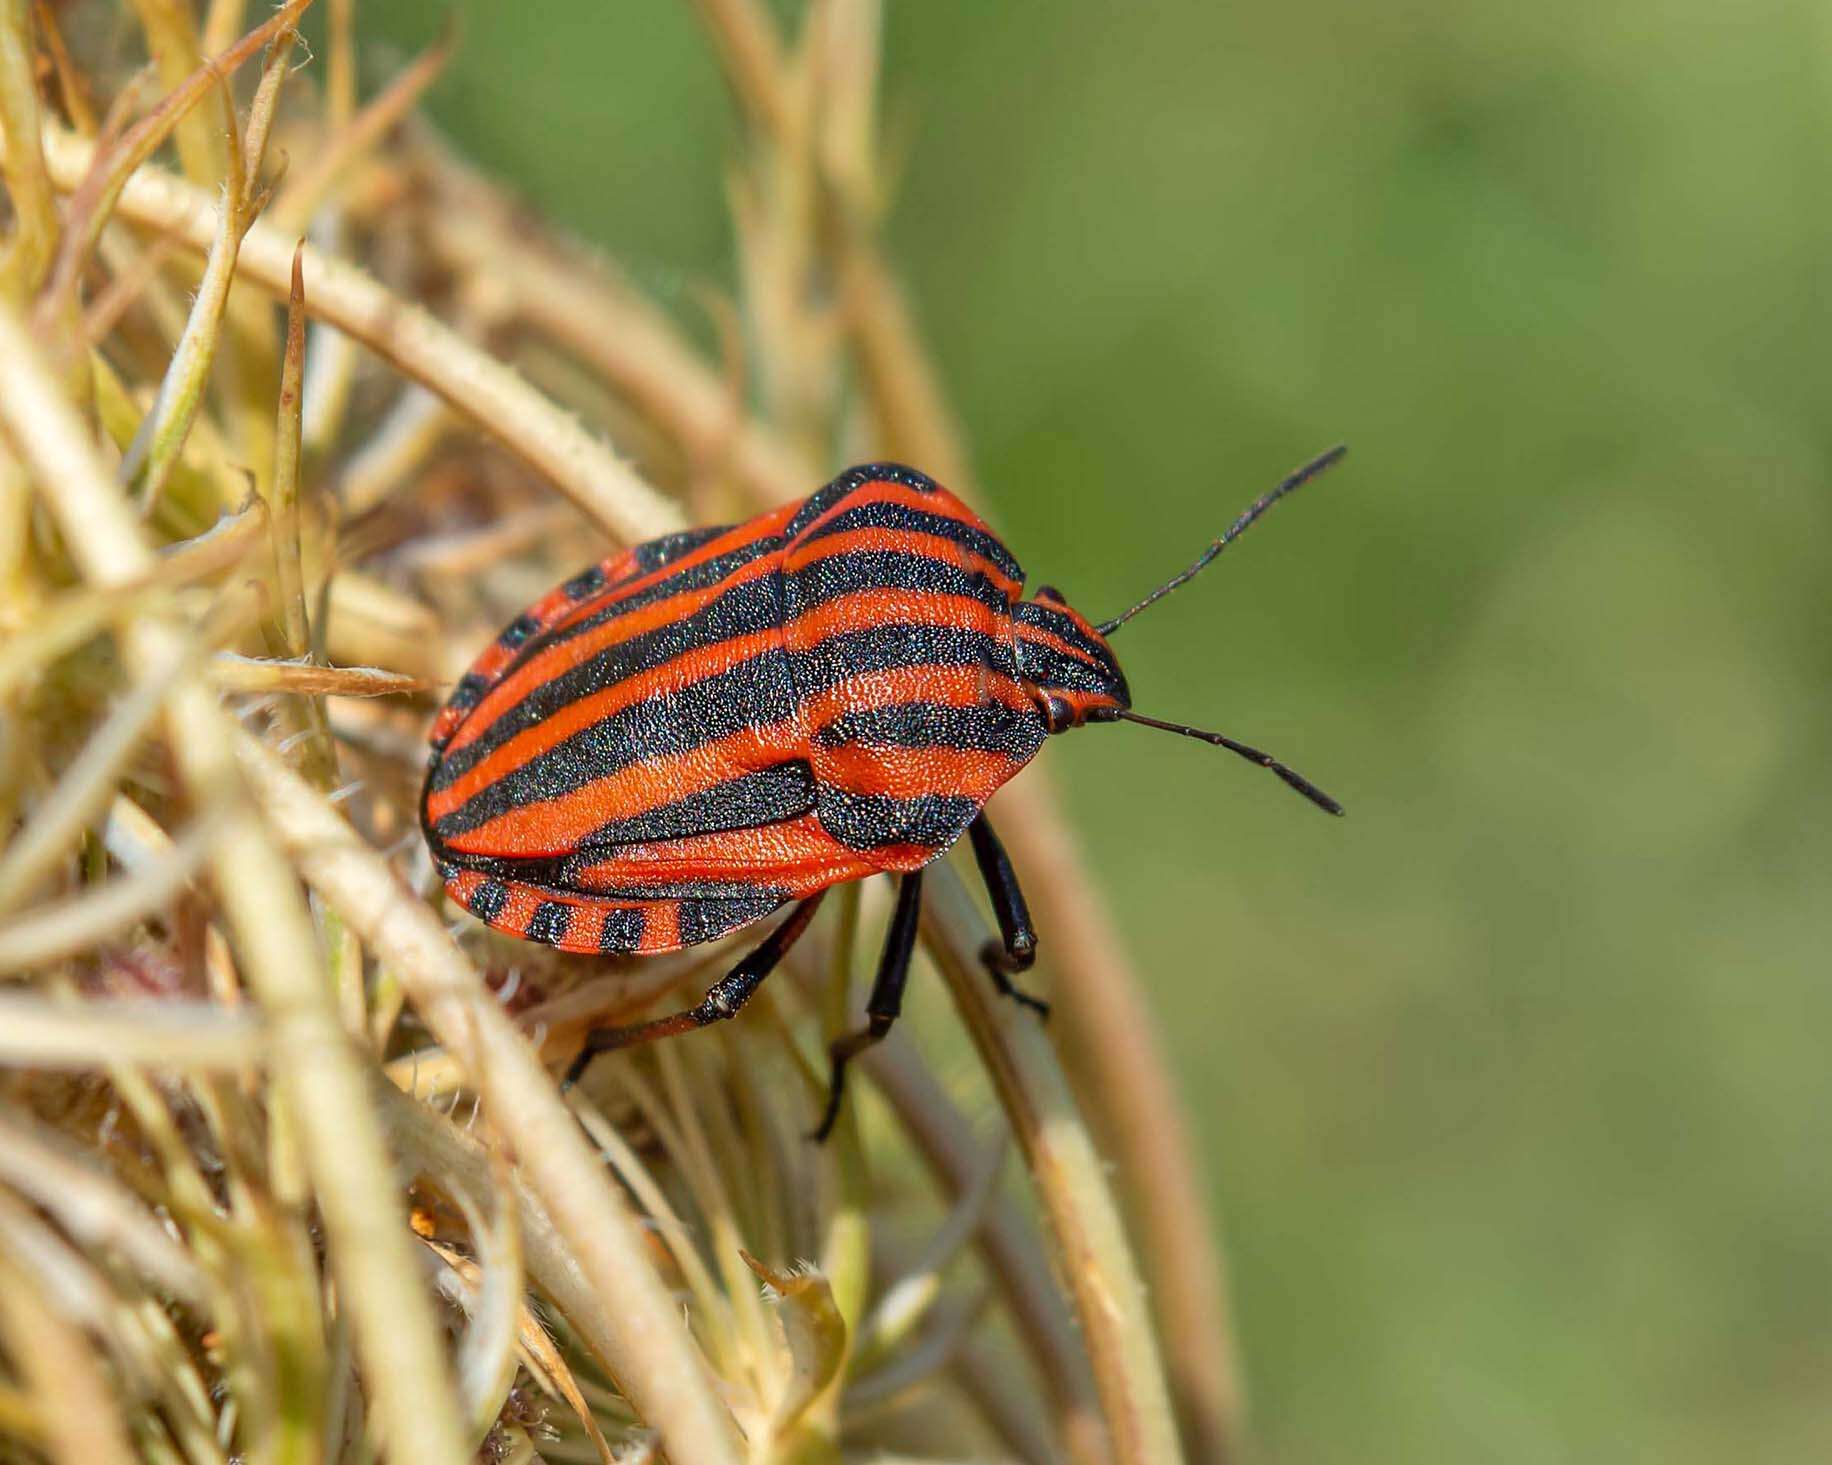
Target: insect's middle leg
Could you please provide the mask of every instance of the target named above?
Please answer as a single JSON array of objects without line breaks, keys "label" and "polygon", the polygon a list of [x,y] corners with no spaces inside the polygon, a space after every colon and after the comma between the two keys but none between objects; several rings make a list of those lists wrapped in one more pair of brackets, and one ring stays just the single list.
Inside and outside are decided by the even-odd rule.
[{"label": "insect's middle leg", "polygon": [[864,1028],[839,1038],[830,1045],[831,1072],[828,1099],[821,1121],[809,1137],[818,1142],[826,1141],[840,1113],[846,1067],[855,1056],[883,1039],[900,1013],[916,940],[920,913],[922,873],[920,869],[900,877],[897,900],[878,969],[867,1003],[868,1022]]},{"label": "insect's middle leg", "polygon": [[727,975],[710,987],[703,999],[691,1008],[660,1018],[628,1026],[593,1029],[587,1033],[584,1045],[567,1070],[562,1086],[576,1084],[595,1055],[686,1032],[735,1016],[805,930],[825,894],[823,890],[800,902],[785,920]]},{"label": "insect's middle leg", "polygon": [[1010,978],[1029,970],[1034,965],[1037,942],[1028,907],[1007,853],[983,813],[970,824],[969,833],[976,862],[988,891],[1001,935],[999,940],[986,942],[980,955],[998,992],[1048,1018],[1050,1005],[1019,988]]}]

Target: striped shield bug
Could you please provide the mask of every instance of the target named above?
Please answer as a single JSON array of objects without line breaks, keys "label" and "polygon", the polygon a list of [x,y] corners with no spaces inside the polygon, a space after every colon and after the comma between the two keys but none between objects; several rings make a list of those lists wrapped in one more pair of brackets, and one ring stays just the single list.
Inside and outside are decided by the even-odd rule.
[{"label": "striped shield bug", "polygon": [[434,723],[420,818],[449,897],[496,930],[573,953],[663,953],[722,937],[791,904],[790,914],[692,1009],[636,1025],[592,1030],[567,1076],[575,1081],[595,1054],[733,1016],[804,931],[828,887],[882,873],[898,877],[897,900],[862,1030],[833,1043],[830,1100],[816,1135],[825,1136],[837,1114],[847,1060],[882,1037],[897,1017],[916,938],[923,869],[965,833],[989,892],[1000,935],[985,946],[984,964],[1001,993],[1046,1012],[1011,980],[1033,964],[1037,939],[1015,874],[982,806],[1034,756],[1047,737],[1085,724],[1125,720],[1205,740],[1262,765],[1328,813],[1342,812],[1332,799],[1268,754],[1216,733],[1138,715],[1108,638],[1131,618],[1194,577],[1277,500],[1340,459],[1340,447],[1308,463],[1247,509],[1190,567],[1108,622],[1090,623],[1049,586],[1023,599],[1024,571],[986,524],[948,491],[917,471],[888,463],[854,467],[811,496],[738,525],[690,530],[627,549],[576,576],[519,615],[473,664]]}]

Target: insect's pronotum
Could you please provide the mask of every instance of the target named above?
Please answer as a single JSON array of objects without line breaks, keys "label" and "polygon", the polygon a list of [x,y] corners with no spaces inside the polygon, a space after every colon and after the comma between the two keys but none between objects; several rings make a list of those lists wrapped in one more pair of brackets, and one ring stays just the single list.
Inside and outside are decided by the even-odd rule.
[{"label": "insect's pronotum", "polygon": [[572,953],[662,953],[721,937],[793,903],[791,913],[693,1008],[634,1026],[592,1030],[567,1075],[575,1080],[596,1053],[696,1028],[735,1014],[805,929],[828,887],[878,874],[898,877],[897,901],[862,1029],[833,1043],[831,1089],[818,1137],[836,1120],[847,1061],[884,1036],[898,1015],[916,938],[923,868],[967,834],[1001,931],[983,958],[999,991],[1045,1012],[1011,980],[1033,964],[1037,940],[1012,866],[981,810],[992,793],[1030,760],[1049,734],[1122,719],[1206,740],[1260,764],[1329,813],[1341,806],[1279,761],[1223,735],[1137,715],[1108,638],[1128,620],[1193,577],[1274,502],[1342,457],[1339,447],[1307,464],[1254,504],[1189,567],[1113,620],[1091,624],[1049,586],[1023,599],[1024,570],[974,512],[923,474],[890,463],[854,467],[808,498],[737,525],[691,530],[627,549],[576,576],[516,617],[462,678],[435,723],[420,815],[450,897],[493,928]]}]

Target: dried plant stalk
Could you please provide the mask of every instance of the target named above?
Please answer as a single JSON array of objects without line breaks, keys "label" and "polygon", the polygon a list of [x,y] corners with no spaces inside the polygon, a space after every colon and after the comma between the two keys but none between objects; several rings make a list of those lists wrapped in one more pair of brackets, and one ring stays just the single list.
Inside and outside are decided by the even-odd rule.
[{"label": "dried plant stalk", "polygon": [[[290,1108],[302,1125],[346,1300],[363,1343],[364,1359],[388,1438],[400,1460],[451,1461],[463,1452],[428,1302],[414,1285],[404,1223],[374,1120],[362,1102],[362,1080],[309,957],[315,941],[291,882],[262,826],[244,814],[225,818],[213,858],[213,872],[248,960],[247,971],[276,1026],[276,1065]],[[88,576],[104,584],[133,580],[152,570],[152,558],[125,503],[89,449],[83,426],[54,385],[17,316],[0,309],[0,417],[36,471],[38,482]],[[227,727],[213,696],[181,677],[169,700],[174,742],[194,788],[209,801],[234,799]],[[144,665],[178,656],[183,632],[148,617],[123,632]]]},{"label": "dried plant stalk", "polygon": [[52,1306],[31,1271],[0,1259],[0,1332],[14,1357],[21,1360],[35,1405],[33,1421],[41,1441],[60,1465],[130,1465],[135,1457],[103,1369],[79,1326]]},{"label": "dried plant stalk", "polygon": [[[599,441],[520,378],[420,308],[399,299],[358,268],[325,256],[307,245],[300,251],[306,299],[311,313],[356,338],[403,373],[432,389],[458,410],[495,433],[597,521],[624,540],[638,541],[681,528],[685,518]],[[215,237],[209,194],[155,169],[143,168],[126,184],[118,203],[119,213],[205,252]],[[240,240],[241,277],[277,295],[289,291],[295,243],[257,223]],[[51,134],[46,140],[52,175],[59,188],[74,188],[89,165],[94,145],[70,134]]]},{"label": "dried plant stalk", "polygon": [[264,1051],[264,1037],[251,1015],[228,1013],[202,1003],[163,1003],[148,1012],[144,1004],[88,1002],[79,1007],[14,993],[0,993],[0,1060],[16,1066],[89,1068],[99,1061],[133,1064],[165,1063],[177,1068],[243,1069],[259,1061]]},{"label": "dried plant stalk", "polygon": [[927,893],[924,926],[930,949],[948,982],[955,1002],[993,1078],[1052,1221],[1061,1275],[1077,1303],[1117,1460],[1128,1462],[1172,1462],[1183,1458],[1144,1293],[1107,1180],[1104,1162],[1093,1146],[1045,1038],[1033,1020],[1010,1003],[1001,1003],[985,980],[977,958],[987,932],[953,872],[937,870]]},{"label": "dried plant stalk", "polygon": [[501,1132],[515,1136],[519,1166],[575,1258],[593,1295],[594,1342],[635,1403],[682,1457],[715,1465],[737,1459],[735,1435],[726,1411],[712,1397],[702,1364],[689,1348],[673,1306],[645,1258],[639,1233],[595,1164],[536,1056],[494,1003],[484,998],[479,977],[432,914],[400,887],[372,851],[321,799],[261,745],[243,740],[242,764],[269,819],[311,883],[335,904],[359,935],[396,971],[434,1031],[488,1101]]},{"label": "dried plant stalk", "polygon": [[37,91],[33,73],[32,20],[29,0],[0,0],[0,125],[5,135],[0,148],[0,165],[13,206],[13,229],[0,265],[0,286],[13,301],[22,300],[35,291],[49,266],[59,229],[54,197],[39,142],[41,131]]}]

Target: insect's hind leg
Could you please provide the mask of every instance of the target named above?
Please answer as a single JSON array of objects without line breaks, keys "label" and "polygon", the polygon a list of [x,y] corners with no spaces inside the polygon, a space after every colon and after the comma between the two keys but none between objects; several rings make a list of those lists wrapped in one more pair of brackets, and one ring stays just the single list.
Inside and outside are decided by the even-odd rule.
[{"label": "insect's hind leg", "polygon": [[883,1039],[899,1016],[916,940],[921,904],[921,869],[900,877],[897,900],[876,976],[867,1002],[867,1026],[833,1041],[829,1050],[831,1063],[830,1086],[823,1117],[808,1138],[823,1143],[833,1130],[841,1108],[846,1067],[854,1057]]},{"label": "insect's hind leg", "polygon": [[1047,1018],[1050,1012],[1049,1004],[1016,986],[1011,976],[1028,971],[1034,963],[1037,942],[1028,907],[1007,853],[983,812],[970,824],[969,835],[978,868],[987,887],[1000,932],[1000,940],[987,942],[981,950],[981,958],[998,992]]},{"label": "insect's hind leg", "polygon": [[806,929],[825,894],[823,890],[800,902],[780,925],[725,976],[711,987],[697,1005],[667,1016],[628,1026],[593,1029],[588,1033],[583,1046],[566,1071],[562,1087],[576,1083],[596,1055],[693,1030],[735,1016]]}]

